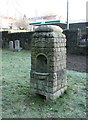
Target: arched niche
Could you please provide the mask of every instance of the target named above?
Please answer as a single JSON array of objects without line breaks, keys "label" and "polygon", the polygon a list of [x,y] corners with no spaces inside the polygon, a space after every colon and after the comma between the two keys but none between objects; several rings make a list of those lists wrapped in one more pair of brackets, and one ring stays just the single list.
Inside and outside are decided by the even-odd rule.
[{"label": "arched niche", "polygon": [[47,57],[45,55],[41,54],[37,56],[36,61],[36,72],[43,73],[47,73]]}]

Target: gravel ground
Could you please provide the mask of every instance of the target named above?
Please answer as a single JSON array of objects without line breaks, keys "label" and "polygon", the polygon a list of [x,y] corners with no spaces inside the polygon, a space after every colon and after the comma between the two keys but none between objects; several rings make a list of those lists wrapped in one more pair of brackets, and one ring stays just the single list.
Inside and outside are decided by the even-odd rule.
[{"label": "gravel ground", "polygon": [[86,56],[72,55],[67,55],[67,68],[68,70],[72,70],[80,72],[86,72],[86,65],[87,59],[86,61]]}]

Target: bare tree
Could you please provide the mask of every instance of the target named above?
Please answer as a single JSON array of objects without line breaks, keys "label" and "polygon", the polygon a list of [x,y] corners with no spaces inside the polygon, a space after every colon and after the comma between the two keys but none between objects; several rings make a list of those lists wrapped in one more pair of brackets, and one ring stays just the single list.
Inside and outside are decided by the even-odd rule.
[{"label": "bare tree", "polygon": [[27,30],[29,25],[29,22],[26,16],[24,14],[23,18],[19,18],[15,23],[15,26],[19,29],[23,29]]}]

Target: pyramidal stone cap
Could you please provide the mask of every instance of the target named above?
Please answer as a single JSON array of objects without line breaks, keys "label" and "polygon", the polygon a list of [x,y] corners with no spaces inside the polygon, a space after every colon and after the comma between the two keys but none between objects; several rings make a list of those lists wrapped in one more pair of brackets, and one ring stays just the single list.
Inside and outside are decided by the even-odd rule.
[{"label": "pyramidal stone cap", "polygon": [[54,25],[40,25],[42,26],[38,26],[35,30],[34,34],[33,35],[34,39],[36,37],[46,37],[44,38],[48,37],[51,38],[55,37],[59,37],[58,36],[62,38],[63,37],[65,37],[63,33],[62,34],[63,30],[61,27]]},{"label": "pyramidal stone cap", "polygon": [[42,25],[38,27],[35,29],[35,32],[53,32],[54,31],[63,32],[63,29],[58,26],[54,25]]},{"label": "pyramidal stone cap", "polygon": [[39,27],[35,29],[35,32],[53,32],[53,28],[47,25],[43,25],[39,26]]}]

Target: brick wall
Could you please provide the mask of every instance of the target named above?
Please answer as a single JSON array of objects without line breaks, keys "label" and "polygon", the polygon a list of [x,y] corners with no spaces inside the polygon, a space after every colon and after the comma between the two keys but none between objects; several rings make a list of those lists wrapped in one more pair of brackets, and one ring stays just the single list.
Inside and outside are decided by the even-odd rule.
[{"label": "brick wall", "polygon": [[31,49],[31,37],[33,33],[34,32],[28,32],[14,33],[2,32],[2,42],[3,40],[2,44],[2,48],[9,48],[9,41],[11,41],[20,40],[21,46],[23,49]]},{"label": "brick wall", "polygon": [[79,29],[77,30],[64,30],[63,32],[66,36],[67,41],[66,44],[67,49],[67,53],[72,54],[80,54],[85,55],[86,53],[86,47],[85,46],[83,47],[79,45],[80,41],[82,38],[83,34],[79,32],[81,31]]}]

